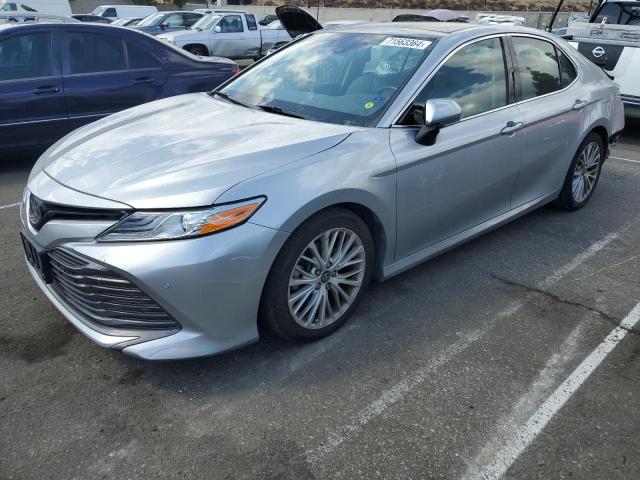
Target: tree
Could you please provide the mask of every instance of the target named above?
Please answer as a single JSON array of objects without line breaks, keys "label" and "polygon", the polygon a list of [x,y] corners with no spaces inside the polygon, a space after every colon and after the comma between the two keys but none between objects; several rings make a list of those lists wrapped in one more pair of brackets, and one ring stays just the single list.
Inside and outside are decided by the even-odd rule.
[{"label": "tree", "polygon": [[178,9],[182,9],[187,2],[187,0],[173,0],[173,2],[177,7]]}]

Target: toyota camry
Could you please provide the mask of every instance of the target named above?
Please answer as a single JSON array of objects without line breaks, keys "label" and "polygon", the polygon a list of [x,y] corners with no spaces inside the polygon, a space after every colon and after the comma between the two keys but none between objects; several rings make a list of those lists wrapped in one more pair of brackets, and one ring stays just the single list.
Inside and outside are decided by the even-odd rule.
[{"label": "toyota camry", "polygon": [[309,341],[331,334],[349,319],[372,279],[385,280],[476,236],[550,202],[567,211],[582,209],[592,198],[605,160],[625,121],[618,87],[597,67],[559,38],[528,28],[449,23],[355,24],[305,35],[212,91],[168,98],[120,112],[78,129],[58,142],[39,158],[30,176],[21,209],[21,235],[30,272],[41,289],[69,321],[96,343],[144,359],[169,359],[211,355],[257,341],[261,324],[287,339]]}]

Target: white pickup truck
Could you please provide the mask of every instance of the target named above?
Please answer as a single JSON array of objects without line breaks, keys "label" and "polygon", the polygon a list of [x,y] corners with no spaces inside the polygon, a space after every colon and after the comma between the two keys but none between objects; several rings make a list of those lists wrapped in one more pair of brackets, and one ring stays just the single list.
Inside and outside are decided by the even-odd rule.
[{"label": "white pickup truck", "polygon": [[196,55],[225,57],[236,60],[241,59],[258,59],[265,55],[274,44],[291,41],[291,37],[286,30],[264,27],[258,24],[253,14],[245,11],[223,10],[214,10],[213,12],[203,17],[188,30],[172,32],[156,36],[162,40],[167,41]]}]

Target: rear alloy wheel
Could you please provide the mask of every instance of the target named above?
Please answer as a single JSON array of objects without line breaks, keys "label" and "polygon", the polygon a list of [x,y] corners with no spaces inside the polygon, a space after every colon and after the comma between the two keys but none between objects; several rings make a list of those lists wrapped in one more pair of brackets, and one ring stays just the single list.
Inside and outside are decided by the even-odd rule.
[{"label": "rear alloy wheel", "polygon": [[589,200],[593,194],[600,176],[602,164],[604,160],[604,146],[601,137],[592,131],[582,143],[572,162],[564,182],[563,188],[556,202],[556,205],[567,210],[576,210],[582,208]]},{"label": "rear alloy wheel", "polygon": [[373,245],[370,233],[365,223],[349,210],[338,208],[322,212],[308,220],[293,233],[278,256],[266,283],[262,301],[262,314],[269,326],[279,335],[290,339],[313,340],[326,336],[344,324],[354,309],[370,280],[373,255]]}]

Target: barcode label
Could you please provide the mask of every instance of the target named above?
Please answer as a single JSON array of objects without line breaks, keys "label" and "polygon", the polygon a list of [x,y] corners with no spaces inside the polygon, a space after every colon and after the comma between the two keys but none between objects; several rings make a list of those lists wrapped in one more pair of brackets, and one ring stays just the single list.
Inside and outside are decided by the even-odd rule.
[{"label": "barcode label", "polygon": [[380,43],[380,45],[397,47],[418,49],[423,50],[427,48],[432,42],[431,41],[411,38],[392,37],[388,37]]}]

